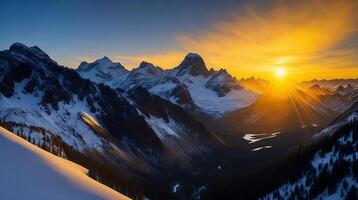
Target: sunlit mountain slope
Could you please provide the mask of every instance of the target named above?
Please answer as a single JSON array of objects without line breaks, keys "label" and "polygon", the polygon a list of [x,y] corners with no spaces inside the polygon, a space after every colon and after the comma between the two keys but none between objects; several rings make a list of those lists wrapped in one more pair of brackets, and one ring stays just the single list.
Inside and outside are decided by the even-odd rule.
[{"label": "sunlit mountain slope", "polygon": [[278,81],[271,84],[255,103],[245,108],[234,111],[226,115],[221,121],[222,124],[229,127],[229,129],[236,131],[253,131],[262,132],[279,131],[303,129],[309,127],[314,127],[323,126],[339,114],[339,112],[335,111],[328,106],[322,103],[316,96],[298,89],[294,83],[287,81]]},{"label": "sunlit mountain slope", "polygon": [[44,199],[61,200],[65,199],[70,200],[79,200],[83,199],[90,200],[104,199],[123,200],[129,198],[97,182],[86,175],[88,170],[79,165],[64,159],[58,157],[35,146],[0,126],[0,158],[1,162],[0,167],[0,199],[9,199],[13,200],[28,199],[46,200]]}]

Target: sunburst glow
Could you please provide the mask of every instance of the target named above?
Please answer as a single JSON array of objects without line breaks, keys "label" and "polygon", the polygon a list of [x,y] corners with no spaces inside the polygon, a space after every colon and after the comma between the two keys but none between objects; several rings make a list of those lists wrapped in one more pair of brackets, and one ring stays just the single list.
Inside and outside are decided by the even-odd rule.
[{"label": "sunburst glow", "polygon": [[276,76],[280,78],[283,78],[286,74],[286,70],[283,68],[277,68],[275,72]]}]

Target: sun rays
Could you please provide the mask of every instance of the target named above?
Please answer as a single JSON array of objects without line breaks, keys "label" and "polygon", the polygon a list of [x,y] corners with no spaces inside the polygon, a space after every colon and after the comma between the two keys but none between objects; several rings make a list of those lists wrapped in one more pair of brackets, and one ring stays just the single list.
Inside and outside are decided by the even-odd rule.
[{"label": "sun rays", "polygon": [[[316,124],[317,119],[314,118],[317,107],[313,107],[313,105],[320,106],[316,97],[308,91],[303,91],[300,86],[292,77],[293,75],[288,72],[284,67],[280,67],[273,70],[272,73],[274,74],[275,78],[271,83],[269,87],[265,90],[266,98],[273,99],[277,99],[283,102],[286,102],[285,105],[282,105],[282,109],[289,109],[285,112],[289,112],[288,110],[292,110],[295,114],[301,125],[301,128],[304,128],[311,124]],[[265,106],[270,106],[269,104]]]}]

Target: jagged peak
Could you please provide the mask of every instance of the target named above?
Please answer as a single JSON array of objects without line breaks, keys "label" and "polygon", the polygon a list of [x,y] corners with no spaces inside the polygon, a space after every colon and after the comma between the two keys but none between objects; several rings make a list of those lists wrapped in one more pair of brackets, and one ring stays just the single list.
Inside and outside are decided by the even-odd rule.
[{"label": "jagged peak", "polygon": [[16,42],[12,44],[9,49],[11,51],[19,50],[24,49],[30,49],[29,47],[24,44],[19,42]]},{"label": "jagged peak", "polygon": [[187,71],[189,71],[190,74],[194,76],[200,75],[204,75],[206,76],[209,72],[207,69],[204,61],[200,55],[196,53],[188,53],[185,57],[184,59],[177,68],[178,70],[179,68],[179,74],[181,74]]},{"label": "jagged peak", "polygon": [[79,66],[84,65],[90,64],[88,62],[84,61],[82,61]]},{"label": "jagged peak", "polygon": [[227,79],[233,78],[233,76],[227,72],[227,70],[223,68],[222,68],[217,71],[213,70],[212,72],[211,70],[209,71],[210,75],[214,75],[211,77],[215,78],[220,77],[225,77]]},{"label": "jagged peak", "polygon": [[163,70],[163,69],[157,66],[156,66],[151,63],[144,61],[142,61],[138,67],[133,69],[132,72],[135,73],[148,73],[154,75],[162,72]]},{"label": "jagged peak", "polygon": [[14,42],[9,48],[9,52],[14,52],[12,53],[20,54],[35,62],[39,59],[39,60],[47,62],[56,63],[56,62],[51,59],[44,51],[37,46],[29,47],[28,46],[24,44],[19,42]]},{"label": "jagged peak", "polygon": [[95,62],[96,62],[100,63],[98,62],[104,63],[102,62],[109,63],[113,64],[114,63],[111,59],[106,56],[105,56],[101,58],[96,60]]},{"label": "jagged peak", "polygon": [[151,63],[144,61],[142,61],[139,66],[138,68],[149,68],[147,67],[151,68],[155,68],[155,66]]},{"label": "jagged peak", "polygon": [[11,51],[27,51],[31,52],[35,54],[44,56],[45,54],[47,57],[47,54],[41,49],[37,46],[29,47],[28,46],[24,44],[19,42],[16,42],[12,44],[9,49]]},{"label": "jagged peak", "polygon": [[186,58],[201,58],[201,56],[199,54],[190,52],[186,55]]},{"label": "jagged peak", "polygon": [[230,75],[225,68],[221,68],[218,72],[218,73]]},{"label": "jagged peak", "polygon": [[98,69],[102,70],[109,69],[115,69],[124,70],[128,71],[118,62],[116,63],[106,56],[103,57],[98,59],[90,63],[85,61],[82,61],[77,69],[79,71],[88,71],[92,69]]}]

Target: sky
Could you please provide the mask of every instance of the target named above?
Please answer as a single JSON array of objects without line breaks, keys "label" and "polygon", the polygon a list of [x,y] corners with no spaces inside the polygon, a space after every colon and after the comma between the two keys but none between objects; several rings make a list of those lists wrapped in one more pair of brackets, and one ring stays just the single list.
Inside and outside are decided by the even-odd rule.
[{"label": "sky", "polygon": [[106,0],[96,1],[92,0],[22,1],[15,0],[9,1],[1,1],[0,12],[0,49],[7,49],[13,42],[20,42],[30,46],[37,45],[60,64],[76,68],[81,61],[91,61],[106,56],[130,69],[138,66],[141,61],[147,61],[164,68],[176,67],[188,52],[194,52],[201,55],[209,68],[219,69],[224,68],[237,78],[254,76],[272,80],[276,68],[285,68],[288,75],[297,80],[345,78],[358,78],[358,1],[333,1],[329,0],[297,1],[275,1],[203,0],[183,0],[177,1],[155,0],[134,0],[130,1],[114,0]]}]

